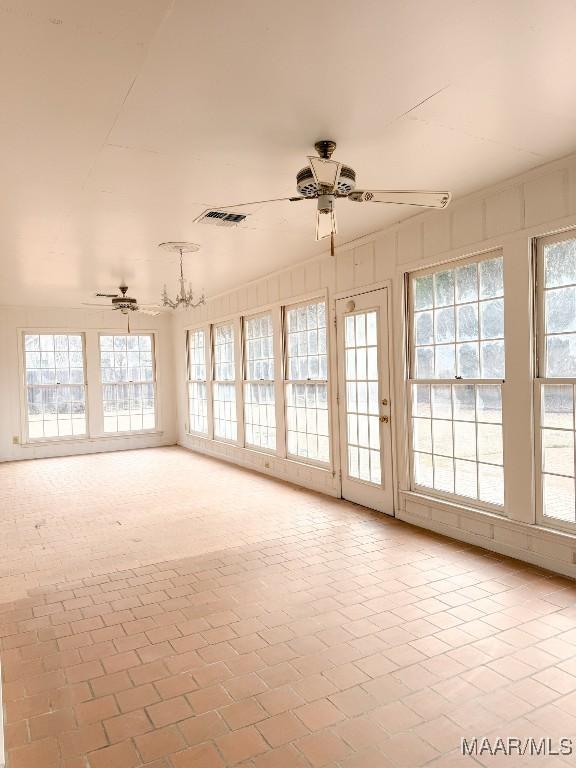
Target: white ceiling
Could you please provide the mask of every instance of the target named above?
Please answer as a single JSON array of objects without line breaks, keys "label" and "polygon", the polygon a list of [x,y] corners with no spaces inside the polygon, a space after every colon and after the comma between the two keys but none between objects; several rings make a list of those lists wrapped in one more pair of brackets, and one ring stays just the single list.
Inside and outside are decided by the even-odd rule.
[{"label": "white ceiling", "polygon": [[[288,4],[263,0],[0,0],[0,304],[80,305],[95,290],[111,290],[124,278],[141,301],[154,302],[164,281],[174,288],[177,259],[155,247],[164,240],[192,240],[203,247],[185,261],[194,284],[211,295],[321,252],[326,247],[314,241],[314,203],[281,203],[257,210],[244,230],[192,224],[204,207],[295,194],[295,177],[319,137],[338,141],[336,158],[355,167],[360,187],[450,189],[458,196],[576,150],[576,91],[575,0],[360,0],[292,0]],[[339,240],[345,242],[415,213],[397,206],[359,205],[343,200],[338,204]]]}]

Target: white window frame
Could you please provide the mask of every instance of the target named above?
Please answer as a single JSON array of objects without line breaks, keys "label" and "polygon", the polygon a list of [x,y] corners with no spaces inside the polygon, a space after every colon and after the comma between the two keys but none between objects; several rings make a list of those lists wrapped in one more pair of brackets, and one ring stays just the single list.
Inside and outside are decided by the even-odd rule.
[{"label": "white window frame", "polygon": [[[140,330],[129,333],[116,329],[108,331],[99,331],[97,335],[98,372],[100,387],[100,403],[102,411],[100,428],[102,437],[107,438],[121,437],[123,436],[153,434],[160,431],[159,420],[158,394],[157,377],[157,341],[155,332]],[[152,384],[154,393],[154,427],[140,430],[127,430],[112,432],[106,432],[104,429],[104,405],[103,388],[105,384],[102,380],[101,349],[101,336],[149,336],[151,340],[151,353],[153,378],[151,382],[126,382],[137,384]],[[114,386],[114,382],[110,383]]]},{"label": "white window frame", "polygon": [[[188,434],[206,439],[210,437],[212,428],[211,415],[211,389],[210,385],[211,357],[210,326],[199,326],[185,330],[186,355],[186,401],[187,405],[186,430]],[[207,432],[200,432],[193,430],[190,421],[190,394],[189,396],[190,385],[196,383],[205,384],[206,389],[207,407]],[[191,378],[190,342],[192,335],[198,332],[202,332],[204,336],[205,379]]]},{"label": "white window frame", "polygon": [[[211,426],[211,437],[214,441],[244,447],[244,440],[243,412],[244,408],[243,399],[243,385],[242,378],[239,374],[242,360],[241,333],[241,317],[229,318],[210,325],[210,409],[209,414]],[[237,435],[236,440],[215,435],[214,398],[215,384],[227,384],[234,385],[235,394]],[[234,336],[233,340],[234,352],[234,380],[220,380],[216,378],[216,360],[215,351],[216,329],[225,326],[232,326]]]},{"label": "white window frame", "polygon": [[[87,363],[87,344],[86,333],[77,329],[47,328],[38,329],[34,328],[19,329],[19,349],[21,380],[21,391],[20,395],[21,405],[21,433],[26,444],[36,444],[84,441],[90,437],[90,420]],[[84,396],[86,429],[83,434],[77,435],[55,436],[32,438],[29,434],[28,399],[28,387],[34,385],[28,385],[26,378],[27,371],[25,341],[25,336],[48,335],[52,336],[61,335],[66,336],[73,335],[82,337],[83,384],[73,386],[83,386]],[[66,385],[41,385],[35,385],[40,387],[59,386],[68,386]]]},{"label": "white window frame", "polygon": [[[281,304],[281,337],[282,341],[281,360],[282,382],[283,423],[285,446],[285,455],[288,460],[316,467],[325,470],[333,468],[333,440],[331,416],[332,408],[330,386],[330,365],[331,361],[329,340],[330,336],[330,314],[328,300],[326,294],[316,294],[293,303]],[[329,456],[326,462],[290,453],[288,449],[288,436],[287,401],[286,392],[288,384],[325,384],[327,391],[328,438]],[[325,307],[326,329],[326,337],[327,379],[293,380],[288,378],[288,348],[287,337],[288,333],[287,316],[288,311],[316,303],[324,303]]]},{"label": "white window frame", "polygon": [[[422,277],[466,265],[503,257],[503,249],[498,248],[473,255],[461,257],[404,273],[405,279],[406,373],[406,393],[409,490],[414,493],[461,505],[468,508],[497,514],[501,517],[507,517],[506,487],[506,420],[504,412],[505,405],[504,390],[505,378],[461,378],[445,379],[437,378],[421,379],[412,377],[415,369],[414,318],[412,295],[412,277]],[[418,384],[429,385],[499,385],[501,389],[502,417],[502,435],[504,498],[502,506],[485,501],[416,484],[415,480],[414,453],[412,421],[412,396],[413,386]],[[506,289],[504,276],[504,315],[506,312]],[[504,354],[506,358],[506,340],[504,336]]]},{"label": "white window frame", "polygon": [[[576,228],[559,233],[535,238],[534,245],[533,273],[535,290],[534,295],[535,338],[534,349],[535,358],[534,393],[534,443],[535,461],[534,465],[536,506],[536,523],[543,527],[567,532],[573,535],[576,531],[576,522],[572,523],[544,515],[542,448],[542,416],[541,399],[544,385],[569,385],[576,386],[576,378],[546,377],[545,335],[545,323],[544,250],[545,246],[565,241],[576,240]],[[574,403],[574,417],[576,420],[576,403]]]},{"label": "white window frame", "polygon": [[[278,455],[279,436],[278,410],[277,406],[278,390],[276,383],[279,377],[278,369],[281,365],[281,360],[277,350],[275,317],[272,309],[266,309],[253,314],[243,316],[241,322],[242,369],[242,417],[244,433],[244,448],[272,455]],[[271,449],[248,443],[246,439],[246,417],[245,384],[261,384],[263,383],[272,385],[274,394],[276,448]],[[259,319],[266,316],[270,317],[272,328],[272,355],[274,367],[274,375],[272,379],[247,379],[247,371],[248,367],[246,325],[248,321]]]}]

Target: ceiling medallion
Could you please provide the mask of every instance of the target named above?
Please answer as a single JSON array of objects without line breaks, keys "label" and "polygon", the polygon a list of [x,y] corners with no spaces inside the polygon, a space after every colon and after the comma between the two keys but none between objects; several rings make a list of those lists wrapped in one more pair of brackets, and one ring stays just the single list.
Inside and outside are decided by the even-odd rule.
[{"label": "ceiling medallion", "polygon": [[169,307],[175,309],[182,307],[185,309],[192,309],[204,304],[206,300],[203,293],[199,299],[195,301],[193,292],[189,281],[185,281],[183,270],[183,253],[190,253],[199,251],[200,246],[196,244],[188,242],[165,242],[158,245],[162,248],[171,252],[178,252],[180,255],[180,276],[178,282],[178,290],[174,299],[171,299],[168,294],[166,284],[164,285],[161,298],[163,306]]}]

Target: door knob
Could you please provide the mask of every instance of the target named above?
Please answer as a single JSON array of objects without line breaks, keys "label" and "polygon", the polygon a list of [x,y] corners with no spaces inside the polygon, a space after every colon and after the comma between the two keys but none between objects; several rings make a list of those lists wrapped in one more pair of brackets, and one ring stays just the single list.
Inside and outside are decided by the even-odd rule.
[{"label": "door knob", "polygon": [[389,422],[389,417],[386,415],[379,417],[380,422],[387,423]]}]

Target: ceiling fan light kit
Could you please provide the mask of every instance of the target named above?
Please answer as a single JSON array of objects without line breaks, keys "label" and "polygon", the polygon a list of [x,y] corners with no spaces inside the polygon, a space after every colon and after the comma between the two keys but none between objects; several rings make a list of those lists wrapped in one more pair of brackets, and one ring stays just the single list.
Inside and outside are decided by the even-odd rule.
[{"label": "ceiling fan light kit", "polygon": [[[239,208],[283,201],[294,202],[313,199],[317,200],[316,229],[316,241],[330,236],[331,244],[331,255],[335,254],[334,238],[337,233],[337,223],[335,211],[335,203],[338,198],[344,198],[359,203],[368,202],[386,204],[404,205],[425,208],[443,209],[450,203],[451,195],[448,191],[388,190],[356,190],[356,171],[349,166],[331,159],[336,147],[336,141],[329,139],[324,139],[314,143],[318,156],[308,156],[309,165],[301,169],[296,175],[296,185],[298,196],[271,199],[207,209],[195,219],[195,223],[206,222],[219,223],[234,215],[229,211]],[[232,222],[237,225],[243,221],[246,215],[237,214],[239,220]]]},{"label": "ceiling fan light kit", "polygon": [[183,269],[183,254],[195,252],[199,251],[200,247],[196,244],[188,242],[181,242],[167,241],[169,242],[160,243],[159,247],[171,252],[178,252],[180,256],[180,275],[178,281],[178,289],[174,299],[169,298],[166,284],[164,284],[162,295],[162,305],[169,308],[174,309],[181,307],[185,309],[192,309],[204,304],[206,300],[203,293],[198,300],[194,300],[194,294],[190,283],[185,280]]}]

